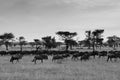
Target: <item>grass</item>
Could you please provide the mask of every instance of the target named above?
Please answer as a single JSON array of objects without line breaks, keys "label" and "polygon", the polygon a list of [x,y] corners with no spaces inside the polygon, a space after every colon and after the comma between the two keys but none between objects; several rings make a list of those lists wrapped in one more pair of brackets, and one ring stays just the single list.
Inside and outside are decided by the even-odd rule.
[{"label": "grass", "polygon": [[24,56],[22,60],[19,63],[13,64],[9,62],[10,56],[1,56],[0,59],[0,80],[120,80],[120,60],[119,60],[116,62],[108,62],[107,63],[106,58],[98,58],[94,59],[92,58],[88,61],[74,61],[70,59],[71,58],[62,61],[62,63],[53,62],[51,61],[51,57],[48,58],[50,59],[43,62],[45,63],[41,63],[38,61],[36,65],[30,61],[33,59],[33,56]]},{"label": "grass", "polygon": [[[52,62],[51,57],[48,58],[50,59],[43,62],[45,63],[41,63],[38,61],[36,65],[30,61],[33,59],[33,56],[24,56],[22,60],[19,63],[13,64],[9,62],[10,56],[0,56],[0,80],[120,80],[120,60],[119,60],[116,62],[108,62],[107,63],[106,58],[98,58],[94,59],[92,58],[88,61],[74,61],[69,58],[58,63],[59,62]],[[17,48],[8,48],[11,50],[19,50],[19,47],[15,47]],[[88,48],[85,48],[81,49],[78,50],[82,51],[90,51],[86,49]],[[112,50],[109,48],[104,48],[101,50]],[[32,50],[29,48],[25,48],[22,50]],[[0,50],[4,50],[6,49],[2,47]],[[119,48],[116,50],[120,50]]]}]

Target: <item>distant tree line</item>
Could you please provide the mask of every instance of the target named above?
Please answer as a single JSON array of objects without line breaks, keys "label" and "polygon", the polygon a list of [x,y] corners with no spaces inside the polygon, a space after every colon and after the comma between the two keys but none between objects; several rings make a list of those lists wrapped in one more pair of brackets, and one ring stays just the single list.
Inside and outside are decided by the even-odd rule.
[{"label": "distant tree line", "polygon": [[116,47],[119,47],[120,43],[120,37],[119,37],[115,35],[107,37],[107,41],[105,43],[104,40],[103,36],[104,30],[105,29],[97,29],[93,31],[90,30],[86,31],[85,30],[85,34],[86,38],[83,40],[77,41],[73,38],[78,35],[77,34],[76,32],[63,31],[59,31],[55,33],[55,34],[59,36],[63,42],[57,42],[55,38],[56,37],[48,36],[43,37],[40,39],[33,39],[33,42],[30,42],[26,41],[25,37],[23,36],[18,37],[20,38],[15,38],[14,34],[12,33],[5,33],[0,35],[0,46],[4,45],[6,47],[6,51],[10,50],[9,49],[9,47],[16,47],[17,44],[18,46],[19,44],[20,48],[21,53],[23,50],[23,46],[28,45],[32,46],[31,47],[31,51],[34,47],[36,50],[37,51],[44,48],[46,50],[51,50],[49,49],[60,47],[62,45],[66,46],[65,47],[64,49],[65,51],[72,50],[73,45],[74,46],[79,47],[77,46],[82,47],[88,47],[88,49],[93,49],[94,52],[97,48],[101,49],[101,47],[110,47],[114,49],[116,49]]}]

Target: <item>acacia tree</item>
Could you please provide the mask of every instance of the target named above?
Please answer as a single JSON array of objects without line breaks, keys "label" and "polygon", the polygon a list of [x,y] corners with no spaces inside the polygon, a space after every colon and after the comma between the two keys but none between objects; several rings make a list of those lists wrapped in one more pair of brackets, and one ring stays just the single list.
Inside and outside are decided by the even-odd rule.
[{"label": "acacia tree", "polygon": [[36,47],[36,51],[38,51],[38,49],[39,49],[41,44],[42,44],[40,40],[38,39],[34,39],[34,40]]},{"label": "acacia tree", "polygon": [[70,46],[69,45],[69,40],[73,40],[71,39],[77,35],[77,33],[76,32],[72,32],[64,31],[58,31],[56,34],[60,36],[64,42],[66,46],[66,52]]},{"label": "acacia tree", "polygon": [[91,36],[92,34],[90,29],[89,31],[85,31],[86,35],[86,41],[85,39],[86,44],[88,47],[89,50],[91,46]]},{"label": "acacia tree", "polygon": [[72,40],[66,40],[65,44],[66,42],[70,48],[71,50],[72,48],[72,47],[77,45],[78,44],[75,40],[71,39]]},{"label": "acacia tree", "polygon": [[93,36],[94,34],[96,41],[95,39],[96,45],[96,49],[98,44],[99,46],[100,44],[100,48],[102,46],[103,38],[102,37],[102,33],[105,31],[102,29],[95,29],[97,30],[93,31]]},{"label": "acacia tree", "polygon": [[10,45],[10,39],[11,41],[14,37],[15,36],[11,33],[5,33],[1,35],[0,34],[0,38],[3,43],[5,46],[6,47],[6,51],[8,51],[9,43]]},{"label": "acacia tree", "polygon": [[4,44],[3,41],[0,41],[0,47]]},{"label": "acacia tree", "polygon": [[118,37],[114,35],[112,36],[107,37],[108,41],[107,39],[107,42],[109,46],[109,47],[113,47],[113,49],[114,49],[119,46],[120,41],[120,37]]},{"label": "acacia tree", "polygon": [[56,47],[56,43],[55,38],[50,37],[52,36],[46,36],[48,37],[43,37],[42,40],[43,40],[43,44],[44,44],[46,49],[55,48]]},{"label": "acacia tree", "polygon": [[96,49],[99,44],[101,49],[101,47],[103,42],[102,33],[105,31],[102,29],[97,29],[93,31],[92,34],[92,39],[93,51],[95,50],[95,45],[96,47]]},{"label": "acacia tree", "polygon": [[20,50],[22,53],[23,49],[23,45],[27,44],[26,43],[25,38],[22,36],[20,36],[19,39]]},{"label": "acacia tree", "polygon": [[93,47],[93,51],[95,51],[95,46],[97,49],[97,46],[100,46],[100,50],[103,43],[102,33],[105,31],[102,29],[97,29],[93,31],[89,31],[91,30],[84,32],[86,33],[86,37],[87,37],[85,41],[88,46],[89,49],[91,45]]}]

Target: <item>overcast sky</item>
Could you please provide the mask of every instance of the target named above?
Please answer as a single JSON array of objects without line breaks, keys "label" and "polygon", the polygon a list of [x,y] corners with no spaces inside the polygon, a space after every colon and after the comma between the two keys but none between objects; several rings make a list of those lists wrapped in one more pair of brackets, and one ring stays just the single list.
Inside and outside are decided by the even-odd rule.
[{"label": "overcast sky", "polygon": [[85,38],[85,31],[88,30],[101,29],[105,29],[104,36],[105,37],[112,35],[116,35],[120,36],[120,0],[0,0],[0,34],[2,34],[5,32],[10,32],[14,33],[16,37],[23,36],[27,39],[25,40],[33,41],[33,39],[38,38],[40,38],[44,36],[55,36],[55,32],[59,31],[59,30],[63,31],[67,31],[76,32],[78,33],[77,39],[81,40]]}]

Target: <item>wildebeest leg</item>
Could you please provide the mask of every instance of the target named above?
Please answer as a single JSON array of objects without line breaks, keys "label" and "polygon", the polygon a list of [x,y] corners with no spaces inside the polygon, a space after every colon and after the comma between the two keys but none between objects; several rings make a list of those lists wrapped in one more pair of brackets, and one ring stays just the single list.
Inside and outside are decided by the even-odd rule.
[{"label": "wildebeest leg", "polygon": [[43,63],[43,59],[41,59],[41,63]]},{"label": "wildebeest leg", "polygon": [[11,59],[10,63],[11,61],[13,65],[14,62],[14,59]]},{"label": "wildebeest leg", "polygon": [[34,64],[36,64],[36,60],[34,60]]},{"label": "wildebeest leg", "polygon": [[54,60],[55,59],[52,59],[52,63]]},{"label": "wildebeest leg", "polygon": [[76,58],[74,58],[74,61],[76,61]]},{"label": "wildebeest leg", "polygon": [[18,61],[19,60],[16,60],[16,64]]},{"label": "wildebeest leg", "polygon": [[13,63],[13,60],[9,59],[11,60],[9,61]]},{"label": "wildebeest leg", "polygon": [[19,59],[17,59],[17,62],[19,62]]},{"label": "wildebeest leg", "polygon": [[116,63],[117,59],[117,58],[115,58],[114,60]]},{"label": "wildebeest leg", "polygon": [[111,63],[112,61],[112,56],[110,59]]},{"label": "wildebeest leg", "polygon": [[75,58],[72,59],[75,60]]},{"label": "wildebeest leg", "polygon": [[76,59],[79,60],[78,56]]},{"label": "wildebeest leg", "polygon": [[34,62],[34,59],[31,61]]},{"label": "wildebeest leg", "polygon": [[80,58],[80,59],[82,63],[82,58]]},{"label": "wildebeest leg", "polygon": [[73,58],[72,56],[71,60],[75,59]]},{"label": "wildebeest leg", "polygon": [[108,55],[107,62],[109,61],[109,57]]},{"label": "wildebeest leg", "polygon": [[99,55],[99,58],[101,58],[101,55]]},{"label": "wildebeest leg", "polygon": [[13,62],[13,58],[11,56],[10,62],[14,63]]},{"label": "wildebeest leg", "polygon": [[94,58],[95,60],[95,55],[93,56]]}]

